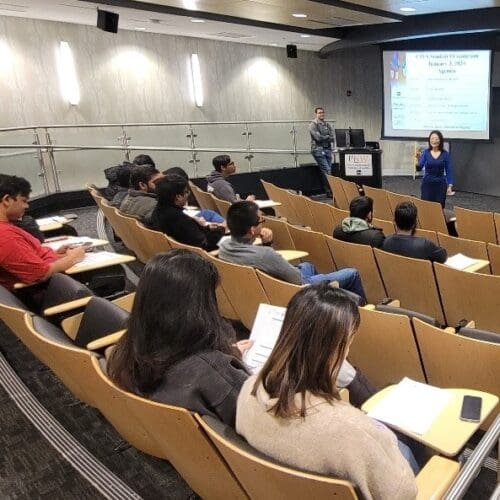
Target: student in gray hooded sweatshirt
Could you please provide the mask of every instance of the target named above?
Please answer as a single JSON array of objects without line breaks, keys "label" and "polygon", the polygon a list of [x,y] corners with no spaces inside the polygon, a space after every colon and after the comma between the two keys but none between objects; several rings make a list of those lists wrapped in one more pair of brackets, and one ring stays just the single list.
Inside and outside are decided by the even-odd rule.
[{"label": "student in gray hooded sweatshirt", "polygon": [[341,224],[336,227],[333,232],[333,237],[347,242],[362,244],[380,248],[384,241],[385,237],[382,230],[371,225],[373,214],[373,199],[366,196],[357,196],[350,203],[350,216],[344,219]]}]

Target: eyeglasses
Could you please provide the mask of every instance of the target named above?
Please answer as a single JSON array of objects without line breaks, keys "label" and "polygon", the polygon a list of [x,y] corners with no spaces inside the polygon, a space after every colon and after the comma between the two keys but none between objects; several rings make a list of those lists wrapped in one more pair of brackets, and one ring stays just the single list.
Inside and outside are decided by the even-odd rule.
[{"label": "eyeglasses", "polygon": [[254,227],[255,227],[264,223],[265,222],[265,218],[262,217],[258,219],[254,225]]}]

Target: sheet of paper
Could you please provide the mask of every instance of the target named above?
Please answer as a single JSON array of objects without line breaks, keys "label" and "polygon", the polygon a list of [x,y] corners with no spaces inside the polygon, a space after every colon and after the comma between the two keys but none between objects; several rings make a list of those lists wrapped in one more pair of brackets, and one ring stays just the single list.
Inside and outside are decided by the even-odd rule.
[{"label": "sheet of paper", "polygon": [[98,241],[88,237],[76,237],[68,236],[68,237],[60,239],[53,241],[45,241],[42,246],[51,248],[52,250],[57,251],[60,247],[68,245],[72,245],[76,246],[86,244],[84,243],[89,243],[89,246],[93,246],[94,241]]},{"label": "sheet of paper", "polygon": [[188,209],[186,208],[183,210],[184,214],[188,215],[190,217],[194,217],[198,215],[200,211],[198,210]]},{"label": "sheet of paper", "polygon": [[253,373],[258,372],[262,367],[268,358],[278,338],[286,312],[286,308],[264,304],[260,304],[251,332],[250,338],[254,343],[252,347],[244,354],[243,359],[246,364]]},{"label": "sheet of paper", "polygon": [[86,253],[85,258],[80,262],[74,265],[73,267],[76,268],[82,267],[91,264],[96,264],[108,261],[115,258],[120,255],[113,252],[102,251],[100,252],[94,252]]},{"label": "sheet of paper", "polygon": [[459,270],[463,270],[472,265],[477,263],[479,260],[468,257],[461,253],[456,254],[450,257],[446,260],[445,265]]},{"label": "sheet of paper", "polygon": [[258,206],[260,208],[266,208],[275,206],[277,204],[272,200],[255,200],[255,202]]},{"label": "sheet of paper", "polygon": [[425,434],[429,429],[438,416],[444,409],[452,397],[452,394],[445,390],[414,381],[405,377],[394,389],[368,412],[368,416],[385,423],[410,432],[421,435]]},{"label": "sheet of paper", "polygon": [[67,222],[67,218],[60,216],[50,216],[52,217],[48,217],[36,219],[36,223],[40,226],[55,223],[59,223],[63,224]]}]

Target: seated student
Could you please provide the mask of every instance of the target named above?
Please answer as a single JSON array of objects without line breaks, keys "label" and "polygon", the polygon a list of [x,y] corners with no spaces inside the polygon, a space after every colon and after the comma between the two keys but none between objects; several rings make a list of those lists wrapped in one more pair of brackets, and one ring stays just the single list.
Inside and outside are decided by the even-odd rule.
[{"label": "seated student", "polygon": [[118,175],[122,168],[126,167],[129,169],[133,166],[130,162],[124,161],[123,163],[118,165],[107,168],[104,171],[105,176],[108,181],[108,186],[101,191],[106,200],[111,201],[115,195],[120,189],[120,186],[118,180]]},{"label": "seated student", "polygon": [[218,224],[203,225],[199,222],[185,214],[183,210],[190,192],[188,182],[182,177],[178,175],[169,175],[159,179],[156,183],[156,191],[158,199],[157,205],[152,214],[150,223],[150,227],[155,230],[164,232],[179,242],[202,248],[208,251],[216,249],[218,242],[225,233],[225,228]]},{"label": "seated student", "polygon": [[385,239],[382,229],[376,228],[371,225],[373,214],[373,202],[372,198],[365,196],[359,196],[352,199],[350,203],[350,216],[344,219],[341,224],[336,227],[333,232],[333,237],[340,240],[348,242],[369,245],[373,247],[380,247]]},{"label": "seated student", "polygon": [[[221,224],[225,223],[225,219],[218,213],[212,210],[208,209],[200,209],[200,210],[195,217],[203,219],[198,221],[202,223],[205,221]],[[180,167],[172,167],[162,172],[165,176],[166,175],[172,174],[179,175],[189,182],[188,174]],[[192,204],[196,205],[196,201],[191,194],[188,200],[188,204]],[[193,198],[193,201],[190,199]]]},{"label": "seated student", "polygon": [[153,160],[150,155],[144,154],[140,154],[135,157],[133,161],[133,164],[137,166],[148,165],[153,166],[151,167],[156,168],[155,162]]},{"label": "seated student", "polygon": [[157,169],[151,165],[133,166],[130,176],[130,182],[131,188],[123,199],[120,205],[120,211],[127,215],[135,217],[148,224],[157,203],[157,198],[155,192],[155,181],[164,176]]},{"label": "seated student", "polygon": [[414,236],[417,220],[417,208],[413,202],[401,202],[396,206],[394,218],[397,229],[396,234],[388,236],[385,240],[381,248],[386,251],[408,257],[421,259],[444,263],[447,259],[447,251],[443,248],[438,246],[433,242],[424,238]]},{"label": "seated student", "polygon": [[341,399],[336,384],[337,377],[360,321],[357,305],[344,292],[321,283],[299,291],[289,303],[280,336],[269,358],[259,373],[250,377],[243,385],[237,402],[236,429],[253,447],[277,461],[298,469],[351,481],[365,499],[407,500],[416,498],[417,490],[414,474],[418,468],[410,450],[397,439],[393,432]]},{"label": "seated student", "polygon": [[[236,167],[234,163],[228,155],[220,155],[215,157],[214,157],[212,161],[214,169],[206,178],[208,183],[207,191],[211,192],[218,198],[233,203],[239,199],[239,195],[236,194],[233,187],[227,178],[236,171]],[[249,195],[245,200],[255,200],[255,195]]]},{"label": "seated student", "polygon": [[123,164],[120,168],[117,173],[117,190],[110,203],[111,206],[119,208],[123,200],[128,193],[130,186],[130,178],[131,174],[132,166],[131,164]]},{"label": "seated student", "polygon": [[284,281],[299,285],[304,284],[312,284],[322,281],[338,281],[340,286],[360,296],[365,304],[366,298],[361,279],[357,270],[352,268],[347,268],[326,274],[318,274],[313,264],[306,262],[300,264],[296,267],[287,262],[283,257],[272,248],[268,246],[253,245],[255,238],[260,235],[265,243],[269,238],[260,225],[265,221],[259,215],[259,208],[253,201],[241,201],[235,203],[228,209],[227,222],[232,237],[220,242],[219,258],[234,263],[252,266]]},{"label": "seated student", "polygon": [[0,174],[0,285],[10,289],[18,282],[29,284],[47,279],[55,273],[65,271],[83,259],[85,255],[84,247],[70,248],[65,246],[55,252],[49,248],[42,246],[39,240],[24,230],[16,226],[16,222],[24,216],[24,212],[28,207],[28,201],[31,190],[30,184],[26,179],[15,176]]},{"label": "seated student", "polygon": [[[158,254],[147,263],[141,275],[126,333],[120,340],[111,354],[107,367],[109,377],[123,389],[159,402],[182,407],[204,415],[211,415],[234,427],[237,396],[243,383],[248,376],[247,369],[236,356],[239,351],[233,345],[235,334],[230,324],[219,315],[215,292],[219,279],[215,266],[194,253],[184,250],[173,250]],[[249,347],[249,341],[241,341],[236,345],[242,352]]]}]

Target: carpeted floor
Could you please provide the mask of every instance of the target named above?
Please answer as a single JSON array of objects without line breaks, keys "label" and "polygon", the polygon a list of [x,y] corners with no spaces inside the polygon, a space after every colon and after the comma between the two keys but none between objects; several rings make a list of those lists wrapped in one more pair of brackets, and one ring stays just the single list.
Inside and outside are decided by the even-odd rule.
[{"label": "carpeted floor", "polygon": [[[49,370],[44,367],[0,321],[0,350],[28,388],[50,413],[88,450],[143,498],[187,499],[195,497],[184,481],[168,463],[142,454],[124,443],[116,432],[96,410],[78,402]],[[53,500],[61,498],[98,499],[102,496],[51,447],[19,410],[1,387],[0,388],[0,482],[0,497],[9,499],[46,498]],[[475,209],[500,211],[500,198],[458,193],[455,197],[447,199],[451,208],[455,204]],[[495,487],[496,473],[484,467],[466,496],[467,500],[489,498]],[[81,235],[97,236],[95,221],[96,207],[71,211],[78,213],[78,218],[73,224]],[[420,181],[407,178],[384,178],[384,187],[393,191],[419,195]],[[133,270],[139,274],[142,266],[138,263]]]}]

